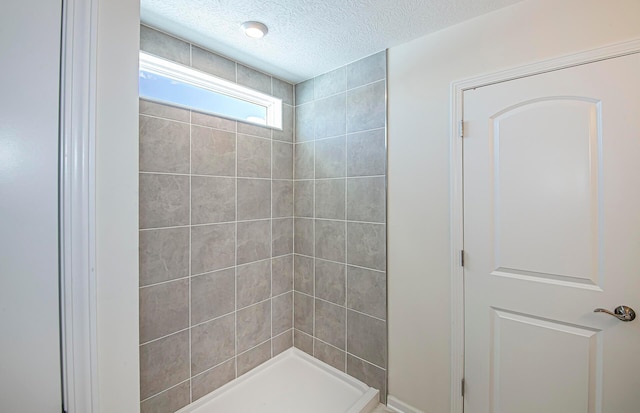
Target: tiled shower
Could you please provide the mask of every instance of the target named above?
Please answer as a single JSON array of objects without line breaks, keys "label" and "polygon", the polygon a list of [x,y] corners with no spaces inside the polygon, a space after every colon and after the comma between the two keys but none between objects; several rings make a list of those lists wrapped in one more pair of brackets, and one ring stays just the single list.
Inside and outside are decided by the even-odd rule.
[{"label": "tiled shower", "polygon": [[378,389],[385,395],[386,371],[386,55],[382,52],[297,85],[291,84],[151,28],[141,26],[141,50],[282,98],[284,127],[280,131],[140,100],[140,355],[142,412],[172,413],[248,371],[293,345]]}]

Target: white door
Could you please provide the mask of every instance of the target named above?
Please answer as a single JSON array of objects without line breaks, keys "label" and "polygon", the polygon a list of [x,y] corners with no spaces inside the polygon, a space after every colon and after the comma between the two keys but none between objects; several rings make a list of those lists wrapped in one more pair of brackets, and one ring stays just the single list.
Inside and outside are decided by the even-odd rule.
[{"label": "white door", "polygon": [[464,93],[465,137],[463,141],[464,167],[465,331],[465,413],[640,413],[640,318],[627,323],[593,310],[600,307],[610,310],[623,304],[640,311],[640,53],[469,90]]},{"label": "white door", "polygon": [[60,45],[62,0],[3,0],[0,15],[0,284],[0,412],[33,413],[58,413],[62,410],[58,289],[58,138]]}]

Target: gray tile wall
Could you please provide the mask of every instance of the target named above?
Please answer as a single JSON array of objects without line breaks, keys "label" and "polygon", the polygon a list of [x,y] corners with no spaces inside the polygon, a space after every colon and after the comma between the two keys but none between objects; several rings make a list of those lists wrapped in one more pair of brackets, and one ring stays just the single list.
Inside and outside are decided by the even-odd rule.
[{"label": "gray tile wall", "polygon": [[296,113],[294,169],[294,219],[295,225],[294,248],[294,342],[296,347],[380,390],[382,402],[386,399],[387,336],[386,315],[386,52],[381,52],[356,62],[296,85]]},{"label": "gray tile wall", "polygon": [[143,26],[141,30],[141,46],[143,50],[280,97],[284,100],[285,130],[278,131],[140,100],[140,321],[141,412],[172,413],[292,346],[293,342],[293,192],[293,118],[294,89],[292,85],[168,35]]}]

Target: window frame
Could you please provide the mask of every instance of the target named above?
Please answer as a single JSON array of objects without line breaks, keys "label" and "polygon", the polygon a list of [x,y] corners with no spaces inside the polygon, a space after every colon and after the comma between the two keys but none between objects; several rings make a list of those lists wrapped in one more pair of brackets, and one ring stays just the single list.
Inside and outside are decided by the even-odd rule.
[{"label": "window frame", "polygon": [[272,96],[238,84],[159,57],[140,51],[139,64],[139,71],[145,71],[172,79],[172,80],[240,100],[255,104],[266,108],[266,124],[249,120],[232,114],[207,111],[192,106],[141,95],[141,98],[154,102],[196,111],[274,129],[282,130],[283,121],[282,116],[282,99]]}]

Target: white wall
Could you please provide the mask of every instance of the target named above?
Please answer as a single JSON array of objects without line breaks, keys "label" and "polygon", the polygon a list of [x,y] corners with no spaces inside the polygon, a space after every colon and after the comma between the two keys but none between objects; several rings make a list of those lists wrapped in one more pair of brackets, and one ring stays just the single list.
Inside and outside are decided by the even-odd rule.
[{"label": "white wall", "polygon": [[139,0],[98,0],[96,151],[96,239],[97,310],[99,411],[103,413],[123,412],[130,413],[139,411],[138,322],[138,92]]},{"label": "white wall", "polygon": [[61,412],[58,271],[58,146],[60,37],[62,2],[47,0],[3,0],[0,15],[0,137],[0,412]]},{"label": "white wall", "polygon": [[450,82],[457,80],[597,47],[616,42],[640,37],[640,0],[529,0],[391,49],[389,53],[389,90],[388,94],[389,122],[388,258],[389,284],[389,394],[428,413],[444,413],[449,411],[450,383],[450,279],[449,256],[449,114]]}]

